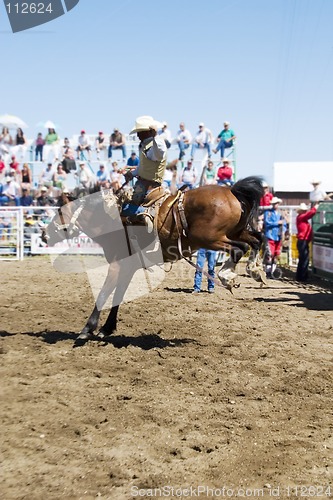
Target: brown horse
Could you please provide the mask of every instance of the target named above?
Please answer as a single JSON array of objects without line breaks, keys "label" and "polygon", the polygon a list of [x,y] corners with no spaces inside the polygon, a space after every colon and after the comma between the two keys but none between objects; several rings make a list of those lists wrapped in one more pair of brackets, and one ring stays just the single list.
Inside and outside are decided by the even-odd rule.
[{"label": "brown horse", "polygon": [[[78,338],[81,342],[93,338],[103,338],[111,334],[116,330],[118,309],[121,302],[134,274],[138,268],[145,268],[168,261],[174,261],[187,256],[199,248],[229,251],[230,259],[224,263],[217,276],[230,291],[235,284],[236,275],[235,268],[240,259],[248,249],[252,249],[251,267],[255,271],[260,270],[259,254],[262,244],[262,235],[255,228],[259,203],[263,191],[260,177],[248,177],[239,181],[231,188],[211,185],[173,195],[160,197],[155,206],[156,213],[155,232],[150,234],[146,230],[145,226],[130,226],[124,228],[118,212],[117,199],[111,192],[91,195],[61,208],[44,233],[43,239],[51,245],[66,238],[70,238],[82,231],[102,246],[109,268],[107,277],[95,304],[94,309]],[[97,327],[100,313],[107,299],[114,290],[114,295],[110,314],[98,334],[93,334]],[[156,251],[156,244],[159,240],[162,251]],[[128,256],[137,256],[129,265]]]}]

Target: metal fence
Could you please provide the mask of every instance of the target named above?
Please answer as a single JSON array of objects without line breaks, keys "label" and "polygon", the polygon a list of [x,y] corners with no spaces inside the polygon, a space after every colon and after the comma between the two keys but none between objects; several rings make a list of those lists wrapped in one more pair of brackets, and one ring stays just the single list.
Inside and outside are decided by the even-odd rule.
[{"label": "metal fence", "polygon": [[[79,249],[80,254],[102,254],[102,248],[94,242],[82,232],[77,238],[59,243],[54,247],[50,248],[41,240],[42,229],[52,220],[57,209],[56,207],[32,207],[0,207],[0,260],[22,260],[25,256],[55,253],[61,253],[69,248],[74,249]],[[285,265],[293,266],[297,265],[297,259],[296,216],[296,206],[282,206],[281,210],[288,224],[289,232],[289,237],[284,239],[281,259],[281,263]]]}]

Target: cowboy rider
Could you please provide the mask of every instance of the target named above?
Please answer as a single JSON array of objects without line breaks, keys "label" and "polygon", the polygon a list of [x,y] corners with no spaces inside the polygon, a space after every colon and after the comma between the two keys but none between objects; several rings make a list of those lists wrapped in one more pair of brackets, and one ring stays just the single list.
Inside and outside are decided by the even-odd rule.
[{"label": "cowboy rider", "polygon": [[136,119],[135,125],[130,134],[136,133],[140,139],[139,150],[140,164],[135,170],[127,172],[124,177],[128,183],[133,177],[137,178],[134,188],[131,201],[123,206],[121,215],[127,217],[128,221],[132,223],[135,222],[148,224],[149,219],[142,215],[144,208],[140,206],[143,202],[147,193],[154,188],[161,186],[163,180],[166,164],[167,157],[166,153],[167,149],[164,139],[157,134],[158,129],[161,125],[149,116],[141,116]]}]

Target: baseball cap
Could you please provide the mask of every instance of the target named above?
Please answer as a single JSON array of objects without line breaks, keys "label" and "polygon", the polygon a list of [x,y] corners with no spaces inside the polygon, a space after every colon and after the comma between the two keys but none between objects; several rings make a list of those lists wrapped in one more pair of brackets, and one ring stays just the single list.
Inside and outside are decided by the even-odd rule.
[{"label": "baseball cap", "polygon": [[85,130],[81,130],[81,134],[85,134]]}]

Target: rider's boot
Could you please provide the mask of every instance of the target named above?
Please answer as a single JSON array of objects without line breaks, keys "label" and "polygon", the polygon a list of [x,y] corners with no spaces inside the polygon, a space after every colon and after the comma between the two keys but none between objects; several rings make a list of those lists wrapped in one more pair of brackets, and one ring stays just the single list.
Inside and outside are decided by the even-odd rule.
[{"label": "rider's boot", "polygon": [[148,215],[142,214],[134,214],[136,215],[131,215],[127,217],[128,222],[132,224],[139,224],[146,225],[148,233],[151,233],[153,230],[153,223],[151,219]]}]

